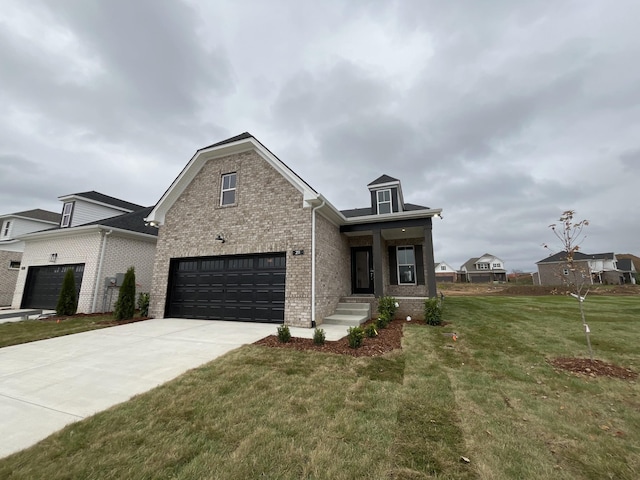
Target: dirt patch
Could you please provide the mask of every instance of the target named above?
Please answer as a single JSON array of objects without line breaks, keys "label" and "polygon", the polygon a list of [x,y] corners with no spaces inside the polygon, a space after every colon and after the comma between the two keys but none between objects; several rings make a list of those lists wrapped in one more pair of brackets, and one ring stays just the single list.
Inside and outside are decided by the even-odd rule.
[{"label": "dirt patch", "polygon": [[[87,314],[85,313],[79,313],[74,315],[68,316],[62,316],[52,315],[48,316],[38,319],[38,321],[49,322],[54,322],[58,323],[67,320],[76,319],[81,318],[88,319],[96,317],[104,317],[110,314],[100,313]],[[103,325],[112,326],[133,323],[150,319],[152,317],[135,317],[132,319],[119,321],[114,319],[110,320],[104,320],[95,323],[98,325]]]},{"label": "dirt patch", "polygon": [[591,359],[570,357],[562,357],[548,361],[551,365],[559,369],[567,371],[581,376],[594,377],[607,377],[628,380],[635,380],[639,375],[630,369],[598,360],[589,360]]},{"label": "dirt patch", "polygon": [[315,345],[312,339],[292,337],[290,342],[286,343],[280,342],[276,335],[272,335],[255,342],[256,345],[260,345],[278,348],[285,348],[297,350],[305,350],[355,356],[356,357],[373,356],[379,356],[391,351],[401,348],[402,330],[406,320],[396,319],[389,324],[387,328],[378,330],[378,336],[370,338],[366,336],[361,347],[356,349],[349,347],[348,342],[346,337],[336,341],[327,341],[322,345]]},{"label": "dirt patch", "polygon": [[[571,290],[565,286],[516,285],[502,284],[462,284],[443,284],[439,285],[439,291],[446,296],[476,296],[493,295],[516,296],[566,295],[569,295]],[[640,285],[595,285],[589,287],[589,295],[640,295]]]}]

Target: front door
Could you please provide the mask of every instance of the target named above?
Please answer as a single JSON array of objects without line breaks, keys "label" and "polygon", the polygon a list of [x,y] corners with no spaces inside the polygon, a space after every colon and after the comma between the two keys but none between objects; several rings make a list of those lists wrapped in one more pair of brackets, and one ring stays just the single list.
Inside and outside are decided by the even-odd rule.
[{"label": "front door", "polygon": [[374,275],[373,264],[372,247],[368,246],[366,247],[352,247],[351,253],[352,287],[352,294],[374,294]]}]

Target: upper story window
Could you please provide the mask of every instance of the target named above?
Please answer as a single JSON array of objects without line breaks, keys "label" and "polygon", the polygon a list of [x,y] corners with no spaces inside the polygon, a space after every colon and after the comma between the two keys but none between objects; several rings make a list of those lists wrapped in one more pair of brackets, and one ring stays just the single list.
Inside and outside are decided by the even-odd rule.
[{"label": "upper story window", "polygon": [[228,205],[232,205],[236,203],[236,191],[237,173],[230,173],[222,176],[221,201],[221,206]]},{"label": "upper story window", "polygon": [[380,214],[391,213],[392,210],[391,205],[391,192],[390,188],[385,190],[381,190],[377,191],[377,213]]},{"label": "upper story window", "polygon": [[415,254],[413,246],[399,246],[397,250],[398,283],[401,285],[406,284],[416,285],[415,262]]},{"label": "upper story window", "polygon": [[11,221],[10,220],[6,220],[2,229],[2,237],[9,237],[10,229],[11,225]]},{"label": "upper story window", "polygon": [[446,271],[446,266],[442,265],[441,267],[440,265],[440,269],[444,271]]},{"label": "upper story window", "polygon": [[69,226],[71,222],[71,218],[73,209],[73,202],[66,202],[68,203],[64,203],[61,222],[60,226],[64,228]]},{"label": "upper story window", "polygon": [[493,268],[501,268],[501,264],[499,263],[493,263]]},{"label": "upper story window", "polygon": [[478,269],[481,270],[487,270],[489,269],[489,265],[486,263],[482,263],[478,264]]}]

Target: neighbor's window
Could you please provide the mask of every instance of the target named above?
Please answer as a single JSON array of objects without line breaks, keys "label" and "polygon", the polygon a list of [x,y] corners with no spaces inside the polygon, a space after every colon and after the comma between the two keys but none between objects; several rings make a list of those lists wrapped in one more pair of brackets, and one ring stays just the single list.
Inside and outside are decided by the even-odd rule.
[{"label": "neighbor's window", "polygon": [[73,202],[69,202],[64,204],[61,222],[61,227],[67,227],[70,225],[71,221],[71,217],[73,208]]},{"label": "neighbor's window", "polygon": [[398,284],[416,284],[415,265],[415,254],[413,246],[399,246],[397,249],[397,257],[398,279]]},{"label": "neighbor's window", "polygon": [[446,265],[445,267],[444,265],[440,267],[441,270],[446,271]]},{"label": "neighbor's window", "polygon": [[2,236],[4,237],[8,237],[9,235],[10,230],[11,222],[10,220],[6,220],[4,223],[4,226],[2,230]]},{"label": "neighbor's window", "polygon": [[392,210],[391,205],[391,190],[387,189],[388,190],[383,190],[377,191],[377,210],[378,214],[391,213]]},{"label": "neighbor's window", "polygon": [[501,268],[501,264],[499,263],[494,263],[493,266],[493,268]]},{"label": "neighbor's window", "polygon": [[222,176],[221,203],[221,205],[231,205],[236,203],[236,189],[237,173],[230,173]]},{"label": "neighbor's window", "polygon": [[21,264],[21,262],[19,261],[10,261],[9,268],[10,269],[19,269]]},{"label": "neighbor's window", "polygon": [[568,268],[564,268],[563,270],[563,274],[566,275],[570,274],[569,273],[569,269]]},{"label": "neighbor's window", "polygon": [[480,263],[482,264],[478,264],[478,269],[481,270],[487,270],[489,269],[489,265],[485,263]]}]

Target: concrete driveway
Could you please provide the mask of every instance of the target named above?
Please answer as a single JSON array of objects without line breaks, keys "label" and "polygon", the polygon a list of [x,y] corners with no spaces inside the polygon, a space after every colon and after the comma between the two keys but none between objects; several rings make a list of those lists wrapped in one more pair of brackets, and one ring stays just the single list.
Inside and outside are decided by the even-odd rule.
[{"label": "concrete driveway", "polygon": [[[244,344],[252,343],[268,335],[276,333],[277,325],[233,322],[175,319],[155,319],[14,346],[0,349],[0,458],[32,445],[68,424],[82,419],[151,389]],[[299,329],[308,335],[312,335],[312,329]]]}]

